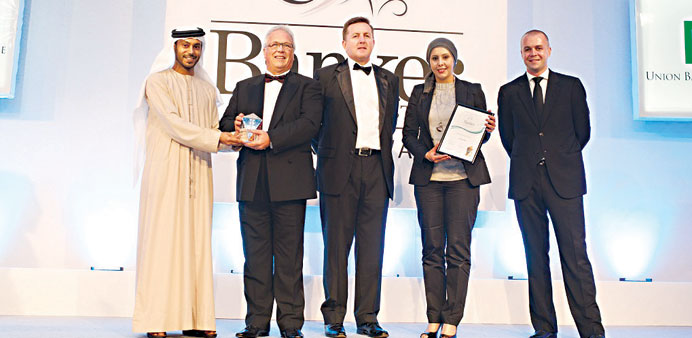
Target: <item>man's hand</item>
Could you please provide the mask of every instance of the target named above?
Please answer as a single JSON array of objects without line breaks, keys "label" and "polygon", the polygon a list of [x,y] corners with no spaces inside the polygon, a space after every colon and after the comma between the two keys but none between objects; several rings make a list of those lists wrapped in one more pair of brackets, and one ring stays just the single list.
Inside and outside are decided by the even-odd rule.
[{"label": "man's hand", "polygon": [[494,115],[488,115],[488,117],[486,120],[486,124],[485,124],[487,133],[490,133],[494,131],[496,127],[496,119]]},{"label": "man's hand", "polygon": [[429,161],[435,163],[439,163],[439,162],[451,159],[452,158],[448,155],[441,154],[437,154],[437,150],[439,147],[439,143],[437,143],[434,147],[425,154],[425,158]]},{"label": "man's hand", "polygon": [[242,119],[244,116],[244,114],[243,113],[239,113],[241,114],[237,115],[234,121],[234,124],[236,133],[238,133],[242,128]]},{"label": "man's hand", "polygon": [[243,144],[240,138],[238,133],[222,132],[220,137],[219,142],[230,146],[242,146]]},{"label": "man's hand", "polygon": [[243,142],[243,146],[257,150],[261,150],[265,149],[270,146],[270,140],[269,136],[267,132],[262,130],[247,130],[248,132],[252,132],[254,135],[254,141],[247,141]]}]

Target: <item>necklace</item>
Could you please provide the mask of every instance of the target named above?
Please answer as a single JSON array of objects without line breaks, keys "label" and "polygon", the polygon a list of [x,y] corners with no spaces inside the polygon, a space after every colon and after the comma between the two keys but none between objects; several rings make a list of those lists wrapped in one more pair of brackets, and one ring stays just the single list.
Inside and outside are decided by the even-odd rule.
[{"label": "necklace", "polygon": [[446,113],[452,108],[453,110],[453,102],[455,101],[454,84],[449,85],[437,83],[435,90],[434,102],[435,118],[437,122],[435,129],[438,133],[444,132],[447,123],[452,112]]}]

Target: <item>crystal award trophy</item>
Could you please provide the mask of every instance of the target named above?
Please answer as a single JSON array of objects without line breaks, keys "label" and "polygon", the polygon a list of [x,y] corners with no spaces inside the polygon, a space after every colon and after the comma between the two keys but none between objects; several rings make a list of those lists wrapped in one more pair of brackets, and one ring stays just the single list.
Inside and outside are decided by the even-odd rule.
[{"label": "crystal award trophy", "polygon": [[242,131],[245,131],[241,135],[241,139],[244,141],[252,141],[254,138],[254,134],[249,130],[257,130],[263,120],[253,113],[242,118],[243,125],[242,126]]}]

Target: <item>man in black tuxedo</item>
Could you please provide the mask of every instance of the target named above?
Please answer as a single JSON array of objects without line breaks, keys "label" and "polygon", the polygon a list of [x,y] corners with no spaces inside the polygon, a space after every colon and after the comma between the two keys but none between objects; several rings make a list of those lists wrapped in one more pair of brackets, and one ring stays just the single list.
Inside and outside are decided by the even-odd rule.
[{"label": "man in black tuxedo", "polygon": [[295,47],[293,35],[286,26],[278,26],[271,29],[265,39],[264,51],[267,73],[238,82],[228,106],[220,122],[220,130],[240,132],[242,117],[254,113],[264,119],[260,129],[252,131],[255,139],[244,142],[237,161],[237,195],[245,260],[244,269],[245,296],[247,303],[246,328],[237,337],[251,338],[268,335],[274,299],[277,305],[277,321],[283,337],[303,337],[301,330],[304,320],[304,298],[302,268],[303,264],[303,237],[306,206],[306,199],[316,198],[316,190],[310,142],[317,133],[320,125],[322,100],[320,85],[317,81],[291,71]]},{"label": "man in black tuxedo", "polygon": [[527,73],[501,87],[498,98],[499,129],[502,143],[510,158],[510,174],[509,197],[515,201],[515,208],[524,243],[529,281],[530,314],[535,333],[530,338],[556,338],[558,328],[552,296],[551,276],[549,265],[549,243],[548,212],[552,221],[558,245],[568,303],[581,337],[605,337],[599,309],[595,299],[596,292],[592,268],[586,252],[583,195],[587,192],[582,152],[590,137],[589,111],[584,87],[578,78],[561,74],[548,69],[547,60],[551,52],[547,34],[538,30],[532,30],[522,35],[521,50]]},{"label": "man in black tuxedo", "polygon": [[380,304],[380,293],[386,218],[389,199],[393,197],[393,181],[392,136],[395,130],[398,111],[399,93],[398,78],[392,73],[371,63],[370,58],[374,44],[373,29],[367,18],[357,17],[349,20],[344,24],[342,44],[349,58],[338,64],[325,67],[316,71],[315,78],[321,83],[324,97],[322,126],[313,146],[317,154],[317,175],[324,246],[324,280],[325,300],[321,307],[325,323],[325,335],[329,337],[346,337],[343,324],[348,298],[348,256],[355,236],[356,283],[355,288],[355,317],[358,327],[357,332],[372,337],[387,337],[388,333],[379,326],[377,320]]}]

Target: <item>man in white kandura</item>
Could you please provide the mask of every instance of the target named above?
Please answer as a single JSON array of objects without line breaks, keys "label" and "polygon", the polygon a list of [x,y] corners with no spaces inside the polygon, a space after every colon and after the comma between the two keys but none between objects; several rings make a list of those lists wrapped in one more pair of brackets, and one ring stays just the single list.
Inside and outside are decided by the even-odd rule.
[{"label": "man in white kandura", "polygon": [[232,134],[219,131],[217,106],[221,104],[219,93],[202,67],[200,61],[204,44],[204,32],[201,28],[172,30],[171,40],[156,60],[146,83],[142,101],[135,111],[135,128],[146,137],[145,160],[142,175],[139,218],[136,294],[133,321],[133,332],[147,332],[147,337],[166,337],[166,331],[182,330],[185,336],[204,337],[216,337],[211,254],[211,232],[213,197],[212,188],[211,154],[228,145],[242,144]]}]

